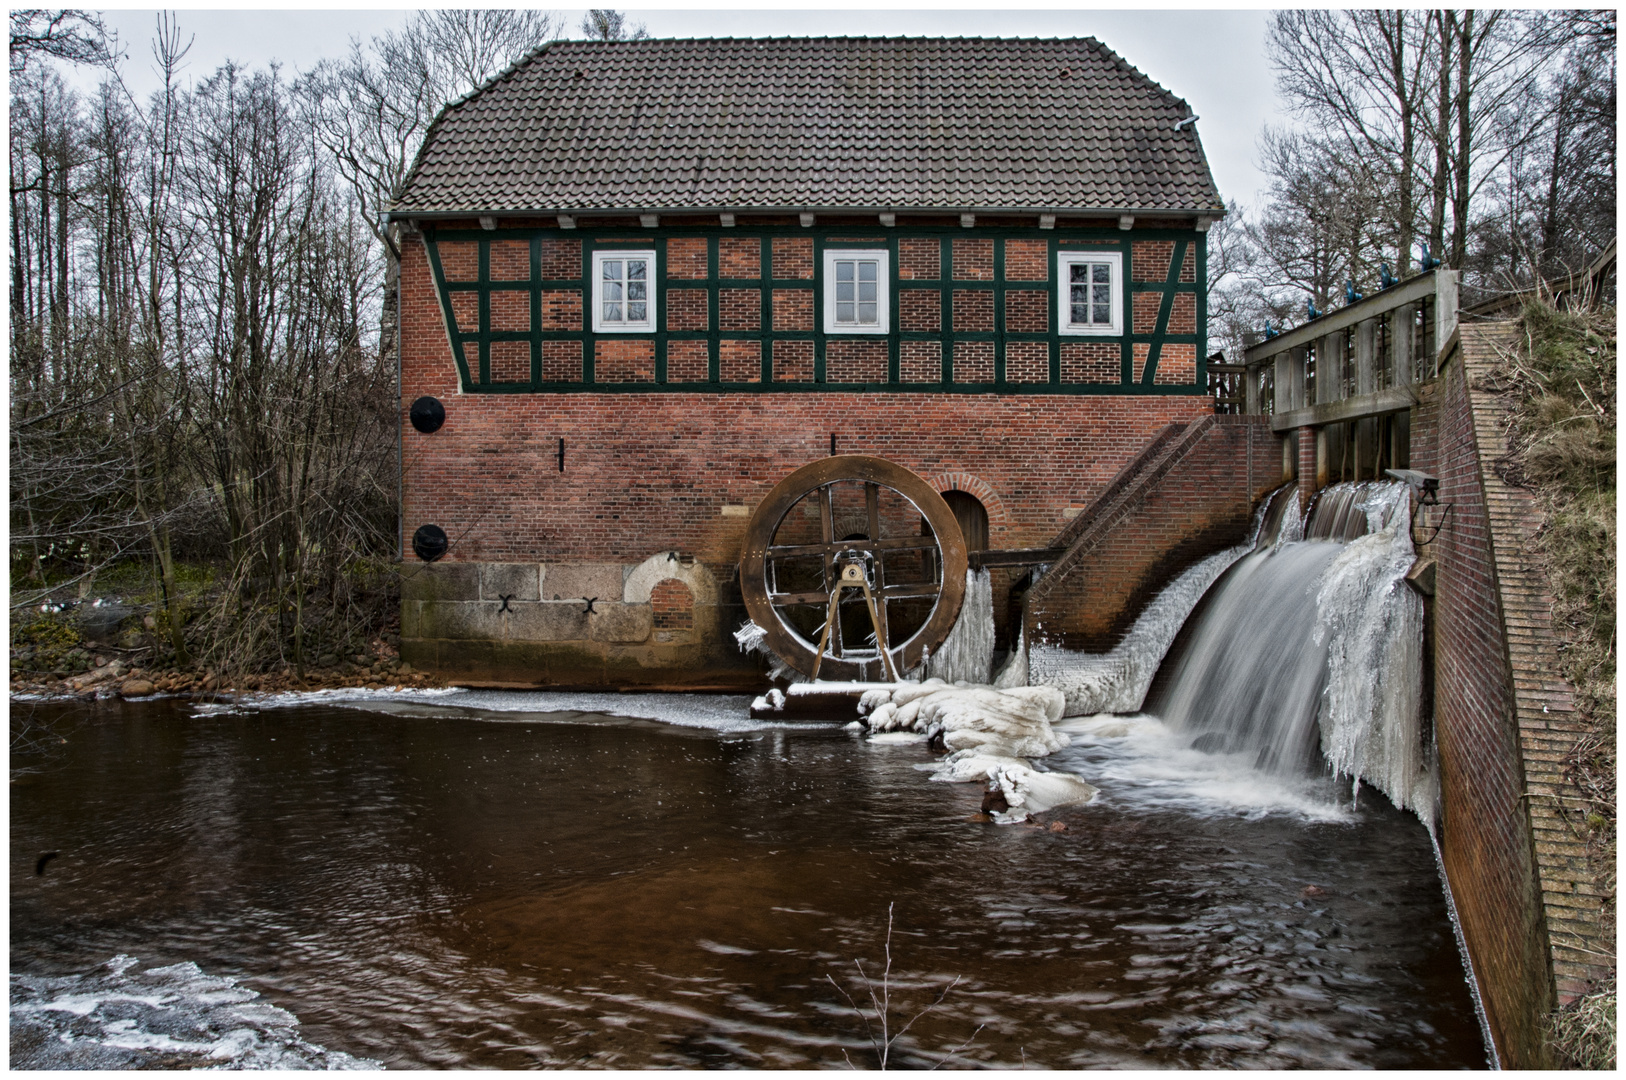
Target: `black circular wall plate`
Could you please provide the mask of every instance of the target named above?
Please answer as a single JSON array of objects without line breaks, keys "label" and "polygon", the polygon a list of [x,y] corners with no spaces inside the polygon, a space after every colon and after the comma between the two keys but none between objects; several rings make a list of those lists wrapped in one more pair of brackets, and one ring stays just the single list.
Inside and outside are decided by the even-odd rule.
[{"label": "black circular wall plate", "polygon": [[445,410],[443,404],[434,396],[424,396],[419,398],[412,404],[409,415],[412,426],[418,431],[426,434],[436,432],[445,422]]},{"label": "black circular wall plate", "polygon": [[433,524],[426,524],[419,527],[413,535],[412,546],[414,553],[424,562],[433,562],[440,558],[447,552],[449,545],[447,534],[439,527]]}]

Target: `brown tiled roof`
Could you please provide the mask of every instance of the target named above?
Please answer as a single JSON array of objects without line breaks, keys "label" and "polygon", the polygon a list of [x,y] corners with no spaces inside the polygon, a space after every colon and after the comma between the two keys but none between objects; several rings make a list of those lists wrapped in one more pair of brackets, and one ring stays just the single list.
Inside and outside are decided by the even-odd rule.
[{"label": "brown tiled roof", "polygon": [[1204,210],[1222,206],[1193,125],[1173,129],[1190,108],[1094,39],[779,38],[558,42],[538,50],[474,93],[450,105],[432,126],[396,211],[402,213],[611,210],[908,209]]}]

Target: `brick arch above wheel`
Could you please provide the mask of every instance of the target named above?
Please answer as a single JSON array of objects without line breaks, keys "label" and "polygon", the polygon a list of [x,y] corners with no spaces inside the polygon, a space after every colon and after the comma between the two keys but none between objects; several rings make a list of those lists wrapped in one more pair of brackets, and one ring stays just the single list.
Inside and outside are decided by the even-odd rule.
[{"label": "brick arch above wheel", "polygon": [[924,479],[940,492],[959,490],[969,493],[982,503],[988,515],[990,531],[996,528],[1003,530],[1009,526],[1010,522],[1004,503],[994,489],[981,478],[966,472],[952,471],[927,475]]}]

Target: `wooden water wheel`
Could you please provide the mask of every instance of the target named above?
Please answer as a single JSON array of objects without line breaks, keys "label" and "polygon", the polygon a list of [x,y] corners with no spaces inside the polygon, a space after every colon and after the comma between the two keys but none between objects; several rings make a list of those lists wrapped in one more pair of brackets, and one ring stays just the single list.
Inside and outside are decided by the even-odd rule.
[{"label": "wooden water wheel", "polygon": [[[833,680],[865,680],[886,677],[876,638],[888,650],[894,667],[902,673],[916,668],[928,651],[939,648],[956,622],[965,593],[967,549],[951,508],[925,480],[898,464],[872,456],[844,455],[828,457],[797,470],[780,482],[757,507],[748,524],[740,569],[741,588],[750,618],[766,632],[769,647],[795,670]],[[859,590],[845,590],[837,603],[838,617],[829,619],[832,589],[839,591],[844,568],[861,565],[876,603],[874,621]],[[818,663],[818,644],[829,620],[829,643]]]}]

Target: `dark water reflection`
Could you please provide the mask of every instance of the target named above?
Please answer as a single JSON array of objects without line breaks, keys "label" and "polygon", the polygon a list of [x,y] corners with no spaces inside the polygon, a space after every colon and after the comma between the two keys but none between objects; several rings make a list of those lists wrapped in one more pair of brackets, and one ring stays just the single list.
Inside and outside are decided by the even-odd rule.
[{"label": "dark water reflection", "polygon": [[[972,823],[980,788],[929,783],[911,766],[930,757],[924,746],[873,745],[830,729],[722,733],[576,715],[488,720],[314,706],[201,717],[173,704],[102,705],[44,760],[14,754],[11,805],[12,971],[43,975],[90,970],[121,951],[150,964],[194,961],[207,973],[234,976],[301,1018],[306,1040],[394,1066],[838,1066],[876,1063],[860,1023],[826,978],[855,986],[853,960],[881,969],[888,904],[895,904],[892,993],[909,1015],[957,975],[962,982],[895,1047],[893,1064],[929,1065],[982,1029],[952,1063],[1005,1067],[1169,1066],[1483,1067],[1486,1063],[1426,837],[1416,820],[1367,798],[1354,825],[1218,818],[1099,805],[1062,814],[1068,832]],[[46,850],[61,853],[40,876],[34,862]]]}]

